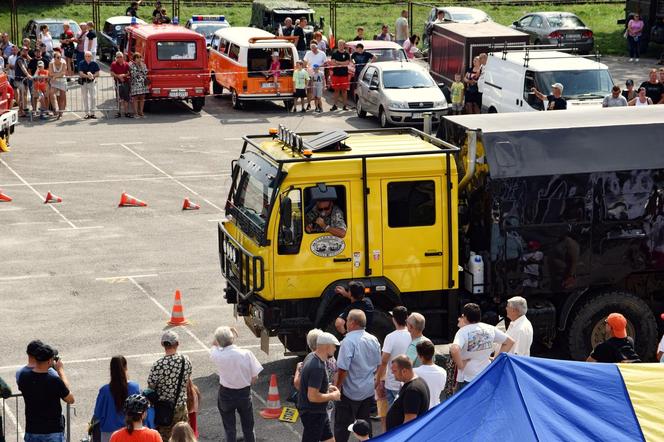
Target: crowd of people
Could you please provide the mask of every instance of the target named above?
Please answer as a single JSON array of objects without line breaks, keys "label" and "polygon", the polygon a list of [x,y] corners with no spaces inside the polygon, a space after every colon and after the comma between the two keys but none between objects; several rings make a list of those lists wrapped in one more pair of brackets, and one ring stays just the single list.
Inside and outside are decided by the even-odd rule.
[{"label": "crowd of people", "polygon": [[[374,436],[372,419],[379,418],[382,432],[389,431],[426,413],[453,394],[460,392],[478,377],[501,352],[530,357],[534,329],[527,317],[528,301],[517,295],[506,302],[506,317],[510,321],[506,330],[483,322],[480,305],[473,303],[464,304],[458,319],[458,329],[449,348],[452,363],[450,372],[436,364],[436,347],[425,334],[426,322],[423,314],[408,311],[405,306],[396,306],[390,312],[394,330],[385,336],[382,346],[377,338],[366,330],[373,322],[375,313],[372,301],[366,297],[363,282],[351,281],[347,287],[337,286],[336,293],[347,300],[347,306],[335,321],[336,335],[317,329],[311,329],[305,338],[310,351],[296,367],[293,379],[294,397],[303,429],[302,442],[336,441],[345,442],[352,436],[361,442]],[[200,435],[198,413],[202,396],[192,379],[192,364],[188,357],[179,351],[179,336],[174,330],[166,330],[160,340],[164,354],[152,364],[144,389],[130,378],[127,359],[120,355],[111,357],[109,382],[99,388],[90,426],[95,442],[195,442]],[[62,415],[62,403],[74,404],[73,389],[57,350],[39,340],[33,340],[26,346],[27,364],[16,371],[16,383],[25,403],[25,442],[64,442],[65,421]],[[253,353],[234,344],[238,333],[232,327],[222,326],[216,329],[209,358],[218,376],[217,404],[227,442],[237,441],[236,418],[239,414],[244,441],[254,442],[256,438],[251,388],[264,369]],[[619,363],[641,362],[632,338],[627,335],[627,320],[621,313],[610,313],[604,321],[607,339],[596,346],[587,358],[588,362]],[[7,399],[11,394],[11,388],[0,378],[0,396]],[[456,371],[454,392],[446,392],[447,377]],[[657,358],[664,361],[664,337],[657,348]]]}]

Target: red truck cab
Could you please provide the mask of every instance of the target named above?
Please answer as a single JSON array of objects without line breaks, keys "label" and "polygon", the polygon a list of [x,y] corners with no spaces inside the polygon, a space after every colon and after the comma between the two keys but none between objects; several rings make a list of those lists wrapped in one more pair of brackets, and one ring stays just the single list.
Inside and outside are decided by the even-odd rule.
[{"label": "red truck cab", "polygon": [[134,53],[140,53],[148,69],[149,87],[148,99],[157,100],[161,99],[190,101],[194,111],[198,112],[203,108],[205,101],[205,96],[209,94],[210,75],[208,65],[208,55],[205,37],[189,29],[173,25],[132,25],[127,28],[127,38],[125,53],[129,61]]},{"label": "red truck cab", "polygon": [[18,112],[12,109],[14,98],[14,91],[9,83],[7,75],[0,71],[0,151],[8,151],[8,141],[10,134],[14,133],[14,128],[18,120]]}]

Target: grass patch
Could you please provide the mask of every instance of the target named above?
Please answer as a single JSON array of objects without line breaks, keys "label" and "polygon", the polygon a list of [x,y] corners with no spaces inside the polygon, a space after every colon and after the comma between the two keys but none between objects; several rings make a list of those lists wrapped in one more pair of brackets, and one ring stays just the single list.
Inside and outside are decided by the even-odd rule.
[{"label": "grass patch", "polygon": [[[549,10],[562,10],[576,13],[594,32],[596,44],[603,55],[626,55],[626,43],[622,36],[623,28],[615,22],[624,15],[624,4],[589,4],[567,5],[544,4],[535,6],[501,6],[477,5],[488,13],[499,23],[509,25],[527,12]],[[387,23],[392,29],[400,11],[405,8],[403,4],[380,5],[363,4],[359,0],[358,3],[337,5],[337,38],[349,39],[354,36],[356,26],[361,25],[365,27],[367,35],[372,35],[378,32],[382,24]],[[19,24],[22,28],[30,18],[41,17],[69,18],[78,22],[91,19],[92,9],[89,5],[20,4],[28,2],[19,2]],[[181,24],[193,14],[225,14],[233,26],[246,26],[249,22],[251,10],[249,5],[240,6],[196,7],[181,5]],[[429,11],[428,7],[414,6],[413,32],[421,34]],[[126,6],[104,6],[100,8],[101,15],[104,19],[114,15],[123,15]],[[0,31],[9,29],[10,19],[8,7],[0,10]],[[316,11],[316,16],[322,16],[329,24],[329,8],[325,5],[317,5],[313,2],[312,6]],[[144,19],[151,14],[151,7],[146,6],[141,8],[140,12]]]}]

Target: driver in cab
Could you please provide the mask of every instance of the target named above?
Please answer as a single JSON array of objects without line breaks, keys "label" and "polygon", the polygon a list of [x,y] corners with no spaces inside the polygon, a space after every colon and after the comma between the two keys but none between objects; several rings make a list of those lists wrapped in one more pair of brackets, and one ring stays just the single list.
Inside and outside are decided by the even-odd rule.
[{"label": "driver in cab", "polygon": [[328,233],[339,238],[345,238],[347,228],[342,210],[334,204],[334,199],[319,199],[311,209],[307,212],[305,229],[307,233]]}]

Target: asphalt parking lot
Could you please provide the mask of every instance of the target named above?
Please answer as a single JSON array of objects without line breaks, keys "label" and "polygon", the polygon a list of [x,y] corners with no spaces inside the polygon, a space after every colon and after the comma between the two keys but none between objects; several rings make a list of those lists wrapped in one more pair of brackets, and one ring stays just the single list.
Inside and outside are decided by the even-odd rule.
[{"label": "asphalt parking lot", "polygon": [[[199,419],[202,441],[221,441],[222,425],[216,406],[217,377],[207,355],[214,329],[220,325],[236,325],[240,333],[238,344],[253,351],[265,368],[254,390],[258,440],[298,440],[302,425],[263,420],[258,414],[267,395],[269,375],[277,373],[282,402],[290,392],[289,378],[298,359],[284,356],[282,347],[274,338],[269,356],[260,351],[259,342],[233,315],[232,308],[225,304],[217,251],[216,224],[222,218],[232,159],[239,155],[242,135],[263,133],[280,123],[294,130],[352,129],[378,127],[375,119],[359,120],[353,111],[321,114],[289,114],[280,106],[253,104],[243,111],[232,111],[229,98],[209,98],[202,114],[194,114],[187,105],[165,104],[142,120],[113,119],[81,120],[72,113],[57,122],[20,124],[11,140],[12,152],[0,155],[0,188],[15,200],[0,205],[0,223],[3,233],[0,243],[0,296],[5,323],[0,358],[0,375],[15,388],[14,373],[25,361],[24,349],[28,341],[37,337],[58,347],[77,400],[71,440],[80,440],[91,416],[98,388],[108,381],[108,361],[115,353],[128,356],[130,377],[144,387],[151,363],[160,356],[159,336],[166,327],[176,288],[182,291],[185,316],[192,324],[180,330],[181,350],[189,355],[194,365],[194,380],[204,394]],[[617,82],[632,77],[637,83],[647,78],[648,60],[637,65],[608,60]],[[124,191],[149,203],[145,208],[118,208],[119,197]],[[8,441],[22,420],[20,408],[18,414],[6,409]],[[185,196],[202,206],[200,210],[183,212],[181,208]],[[43,199],[48,190],[64,199],[57,205],[44,205]]]}]

